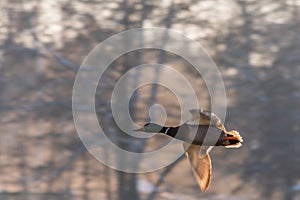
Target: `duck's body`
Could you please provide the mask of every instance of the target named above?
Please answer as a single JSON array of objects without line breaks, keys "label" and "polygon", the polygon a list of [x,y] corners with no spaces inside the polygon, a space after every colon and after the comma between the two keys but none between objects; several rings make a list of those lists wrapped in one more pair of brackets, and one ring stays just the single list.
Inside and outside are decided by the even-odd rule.
[{"label": "duck's body", "polygon": [[228,146],[228,144],[235,144],[239,142],[238,140],[229,136],[225,132],[214,127],[210,127],[206,125],[197,125],[183,124],[183,125],[175,127],[163,127],[159,132],[188,143],[191,144],[203,146]]},{"label": "duck's body", "polygon": [[[138,129],[138,131],[162,133],[177,139],[184,141],[183,145],[186,155],[189,159],[194,175],[200,188],[204,191],[208,189],[210,182],[212,173],[212,169],[211,160],[209,154],[210,150],[215,146],[224,146],[228,148],[235,148],[240,147],[243,140],[237,131],[226,131],[226,129],[219,118],[214,113],[200,109],[201,110],[191,110],[192,118],[185,123],[179,126],[175,127],[167,127],[152,123],[145,124],[142,128]],[[207,149],[203,155],[198,154],[202,148]]]}]

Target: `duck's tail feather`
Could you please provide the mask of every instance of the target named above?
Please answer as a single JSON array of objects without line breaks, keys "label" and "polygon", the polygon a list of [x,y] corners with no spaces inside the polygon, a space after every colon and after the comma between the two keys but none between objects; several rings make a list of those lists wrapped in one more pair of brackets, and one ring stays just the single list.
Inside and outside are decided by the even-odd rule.
[{"label": "duck's tail feather", "polygon": [[226,135],[224,139],[225,141],[224,146],[227,148],[238,148],[242,146],[243,139],[241,135],[240,135],[238,131],[232,130],[224,133],[226,133]]}]

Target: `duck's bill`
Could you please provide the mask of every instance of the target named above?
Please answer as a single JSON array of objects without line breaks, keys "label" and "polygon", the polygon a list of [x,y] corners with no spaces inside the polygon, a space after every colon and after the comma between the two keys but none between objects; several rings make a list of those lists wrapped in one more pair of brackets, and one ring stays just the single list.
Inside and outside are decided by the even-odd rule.
[{"label": "duck's bill", "polygon": [[144,127],[140,127],[142,128],[135,129],[132,131],[138,131],[142,132],[145,131]]}]

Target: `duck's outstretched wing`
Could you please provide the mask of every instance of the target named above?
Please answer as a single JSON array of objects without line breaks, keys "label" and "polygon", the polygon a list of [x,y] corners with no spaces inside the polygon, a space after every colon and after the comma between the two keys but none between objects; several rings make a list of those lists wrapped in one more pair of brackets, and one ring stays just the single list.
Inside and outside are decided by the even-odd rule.
[{"label": "duck's outstretched wing", "polygon": [[183,143],[184,148],[185,150],[185,154],[188,158],[190,162],[192,169],[194,175],[200,188],[202,191],[206,191],[208,188],[210,184],[212,172],[212,166],[210,157],[208,153],[210,151],[206,151],[205,155],[204,156],[200,156],[199,154],[201,146],[197,145],[191,145],[187,143]]},{"label": "duck's outstretched wing", "polygon": [[190,120],[188,120],[187,124],[196,125],[211,125],[216,127],[223,131],[226,131],[225,127],[222,122],[220,118],[215,114],[212,112],[201,109],[192,109],[191,111],[190,109],[191,116],[192,114],[192,119]]}]

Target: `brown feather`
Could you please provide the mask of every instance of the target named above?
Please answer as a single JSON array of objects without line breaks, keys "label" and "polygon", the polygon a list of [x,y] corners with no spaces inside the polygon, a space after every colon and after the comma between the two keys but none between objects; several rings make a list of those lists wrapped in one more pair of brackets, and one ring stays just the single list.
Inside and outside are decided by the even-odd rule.
[{"label": "brown feather", "polygon": [[[195,145],[191,145],[187,148],[186,153],[186,155],[189,159],[192,169],[194,175],[200,188],[202,191],[206,191],[208,188],[209,187],[212,173],[212,168],[210,156],[207,152],[204,157],[200,157],[199,154],[199,153],[201,146]],[[186,146],[186,145],[187,144],[183,145]]]},{"label": "brown feather", "polygon": [[206,125],[211,125],[216,127],[220,129],[221,130],[226,131],[226,129],[221,120],[217,115],[212,112],[201,109],[192,109],[191,111],[190,109],[191,116],[192,114],[192,119],[188,122],[189,124]]}]

